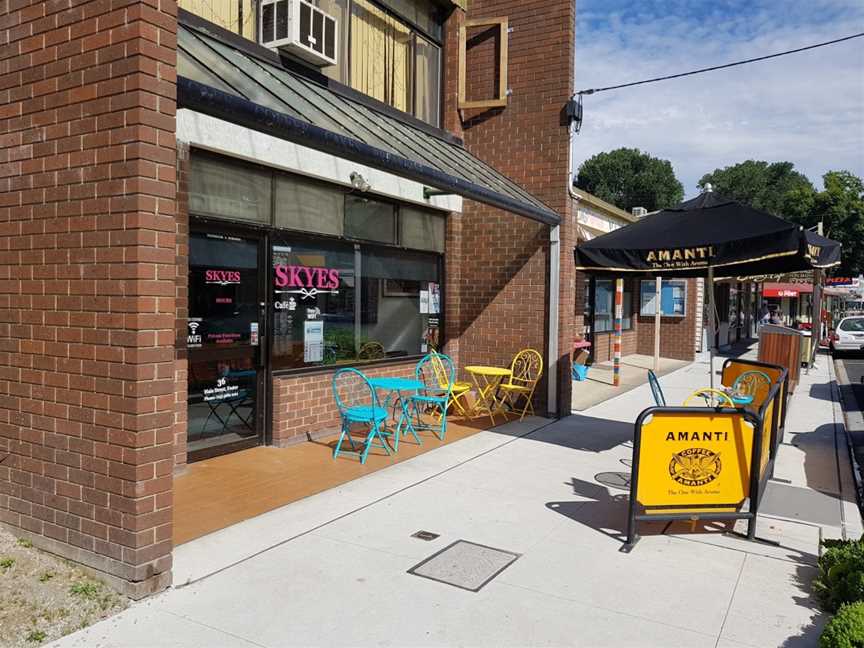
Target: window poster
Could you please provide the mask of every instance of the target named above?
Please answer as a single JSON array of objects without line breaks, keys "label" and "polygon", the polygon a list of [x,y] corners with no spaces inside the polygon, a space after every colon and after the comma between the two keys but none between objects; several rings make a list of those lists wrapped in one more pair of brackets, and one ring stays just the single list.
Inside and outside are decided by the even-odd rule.
[{"label": "window poster", "polygon": [[308,363],[319,362],[323,361],[324,349],[324,322],[320,320],[304,322],[304,362]]},{"label": "window poster", "polygon": [[427,321],[421,345],[421,352],[425,353],[432,349],[439,349],[439,341],[440,321],[438,317],[429,317]]},{"label": "window poster", "polygon": [[440,288],[439,283],[429,282],[428,286],[429,298],[429,314],[436,314],[440,313]]},{"label": "window poster", "polygon": [[422,314],[426,314],[430,313],[430,294],[428,290],[420,290],[419,299],[419,312]]}]

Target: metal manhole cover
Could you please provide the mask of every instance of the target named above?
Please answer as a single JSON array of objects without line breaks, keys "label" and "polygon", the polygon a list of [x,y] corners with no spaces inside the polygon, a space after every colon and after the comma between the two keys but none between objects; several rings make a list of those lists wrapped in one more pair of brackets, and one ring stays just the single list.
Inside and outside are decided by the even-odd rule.
[{"label": "metal manhole cover", "polygon": [[409,573],[471,591],[477,592],[516,560],[521,555],[508,551],[494,548],[462,540],[458,540],[408,570]]}]

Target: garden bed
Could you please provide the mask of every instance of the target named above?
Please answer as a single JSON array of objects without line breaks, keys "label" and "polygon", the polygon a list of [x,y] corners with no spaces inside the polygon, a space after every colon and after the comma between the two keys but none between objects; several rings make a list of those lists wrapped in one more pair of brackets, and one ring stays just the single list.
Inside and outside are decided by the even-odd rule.
[{"label": "garden bed", "polygon": [[70,562],[32,547],[29,541],[16,538],[0,527],[0,645],[4,648],[32,648],[49,642],[119,612],[128,605],[129,600]]}]

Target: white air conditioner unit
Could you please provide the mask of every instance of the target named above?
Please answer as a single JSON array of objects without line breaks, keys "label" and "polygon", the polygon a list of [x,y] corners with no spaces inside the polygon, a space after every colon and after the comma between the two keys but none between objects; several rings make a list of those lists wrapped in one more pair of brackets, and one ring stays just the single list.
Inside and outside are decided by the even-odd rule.
[{"label": "white air conditioner unit", "polygon": [[304,0],[260,0],[259,39],[261,44],[269,48],[283,50],[318,66],[334,65],[337,61],[338,32],[336,19]]},{"label": "white air conditioner unit", "polygon": [[631,211],[632,215],[637,218],[641,218],[647,215],[648,211],[645,207],[633,207]]}]

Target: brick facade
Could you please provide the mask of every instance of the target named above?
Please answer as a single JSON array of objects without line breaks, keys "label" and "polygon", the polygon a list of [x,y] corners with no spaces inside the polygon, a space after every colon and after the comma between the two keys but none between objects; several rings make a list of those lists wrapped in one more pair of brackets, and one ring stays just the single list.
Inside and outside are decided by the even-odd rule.
[{"label": "brick facade", "polygon": [[[573,338],[574,278],[572,251],[575,241],[575,221],[567,190],[569,161],[568,129],[561,121],[561,110],[573,91],[575,4],[568,0],[553,2],[527,2],[512,0],[478,0],[469,4],[468,19],[507,16],[510,25],[508,86],[511,91],[506,109],[460,111],[457,107],[458,63],[458,31],[467,14],[455,10],[445,27],[444,86],[444,127],[464,139],[467,149],[515,181],[561,215],[560,242],[561,276],[559,333],[560,375],[569,376],[569,353]],[[460,227],[461,249],[447,251],[447,266],[460,277],[452,286],[447,305],[458,303],[458,311],[447,311],[447,331],[449,339],[458,339],[459,366],[475,363],[507,365],[520,348],[535,347],[547,358],[549,245],[549,227],[472,201],[465,201]],[[470,52],[467,58],[467,93],[469,100],[491,96],[496,70],[496,42],[480,29],[469,31]],[[570,380],[559,380],[559,411],[569,413]],[[535,406],[540,412],[547,410],[545,380],[535,394]]]},{"label": "brick facade", "polygon": [[174,401],[175,162],[176,4],[173,0],[6,0],[0,4],[0,142],[0,278],[0,520],[17,534],[31,538],[36,545],[90,566],[136,597],[162,587],[169,581],[171,564],[172,424]]}]

